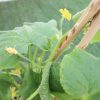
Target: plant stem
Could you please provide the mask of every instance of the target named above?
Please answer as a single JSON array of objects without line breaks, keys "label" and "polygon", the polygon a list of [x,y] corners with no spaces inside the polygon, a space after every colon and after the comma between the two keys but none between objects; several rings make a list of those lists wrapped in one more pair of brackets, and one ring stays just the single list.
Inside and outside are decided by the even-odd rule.
[{"label": "plant stem", "polygon": [[60,21],[60,36],[62,36],[63,31],[63,27],[64,17],[62,17]]},{"label": "plant stem", "polygon": [[[31,62],[32,62],[32,45],[31,43],[28,47],[28,57]],[[29,68],[32,68],[32,63],[29,63]]]},{"label": "plant stem", "polygon": [[48,61],[52,61],[52,60],[55,55],[57,51],[57,50],[61,44],[62,44],[65,39],[67,35],[68,34],[64,34],[62,38],[61,38],[59,42],[58,40],[58,42],[51,54],[48,60]]},{"label": "plant stem", "polygon": [[40,66],[44,58],[44,56],[46,52],[45,49],[41,54],[39,64]]},{"label": "plant stem", "polygon": [[19,53],[17,53],[17,56],[26,61],[30,63],[31,63],[30,59],[29,59],[23,55]]},{"label": "plant stem", "polygon": [[[48,94],[49,96],[49,87],[48,89],[49,85],[49,81],[48,83],[49,79],[50,68],[52,63],[50,62],[48,62],[45,66],[43,70],[42,79],[40,84],[38,88],[34,93],[30,95],[31,96],[26,99],[27,100],[32,100],[35,96],[36,98],[37,94],[40,94],[41,96],[45,94],[46,92],[46,94],[45,98]],[[44,91],[45,91],[45,92],[44,93]],[[47,100],[47,99],[46,98],[46,100]]]},{"label": "plant stem", "polygon": [[77,47],[80,48],[85,49],[91,41],[95,35],[96,33],[100,28],[100,10],[96,16],[95,14],[95,17],[92,22],[90,27],[86,33],[81,41],[78,45]]},{"label": "plant stem", "polygon": [[36,47],[32,60],[32,65],[35,64],[35,60],[38,52],[38,47]]},{"label": "plant stem", "polygon": [[39,87],[30,97],[25,100],[32,100],[39,92]]}]

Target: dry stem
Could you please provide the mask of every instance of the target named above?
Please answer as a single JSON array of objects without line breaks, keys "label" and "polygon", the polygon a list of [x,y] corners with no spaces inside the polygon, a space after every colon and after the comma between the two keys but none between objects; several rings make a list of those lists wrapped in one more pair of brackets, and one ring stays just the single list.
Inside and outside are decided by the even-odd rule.
[{"label": "dry stem", "polygon": [[[69,47],[69,45],[76,37],[85,25],[92,19],[94,19],[95,15],[98,15],[99,17],[98,13],[100,10],[100,0],[92,0],[90,4],[89,4],[87,8],[86,7],[83,14],[77,22],[73,27],[68,33],[68,35],[64,36],[62,40],[61,38],[61,41],[52,59],[52,61],[55,61],[61,54],[68,45]],[[97,26],[99,25],[96,25],[97,23],[98,24],[97,20],[96,22],[94,21],[92,22],[96,24],[95,25]],[[99,28],[96,28],[94,32],[98,29]]]},{"label": "dry stem", "polygon": [[95,35],[98,30],[100,29],[100,11],[95,17],[92,22],[90,27],[87,32],[84,36],[83,38],[77,47],[80,48],[84,49],[85,48],[86,48],[92,39]]}]

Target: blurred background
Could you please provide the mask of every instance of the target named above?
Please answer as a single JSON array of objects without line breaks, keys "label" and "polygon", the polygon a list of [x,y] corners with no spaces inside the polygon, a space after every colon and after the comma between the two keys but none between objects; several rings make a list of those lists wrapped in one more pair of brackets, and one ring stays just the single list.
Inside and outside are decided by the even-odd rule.
[{"label": "blurred background", "polygon": [[8,0],[0,0],[0,30],[6,30],[13,29],[15,27],[20,26],[25,22],[43,21],[47,21],[51,19],[56,19],[58,23],[61,17],[59,11],[60,8],[67,8],[72,14],[73,15],[77,12],[81,10],[86,7],[91,0],[10,0],[12,1]]}]

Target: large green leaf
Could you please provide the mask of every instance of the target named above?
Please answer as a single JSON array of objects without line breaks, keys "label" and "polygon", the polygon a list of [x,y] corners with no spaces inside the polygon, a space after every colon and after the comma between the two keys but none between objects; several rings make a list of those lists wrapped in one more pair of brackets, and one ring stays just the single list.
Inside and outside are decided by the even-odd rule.
[{"label": "large green leaf", "polygon": [[93,56],[90,54],[82,50],[77,49],[75,50],[71,53],[65,56],[64,57],[61,63],[61,67],[60,76],[61,84],[66,92],[73,96],[78,97],[79,97],[89,94],[87,95],[93,94],[98,91],[100,90],[100,77],[99,79],[100,75],[100,59],[96,58],[97,57]]},{"label": "large green leaf", "polygon": [[1,31],[0,34],[1,32],[0,37],[0,45],[1,49],[4,48],[9,47],[13,47],[19,50],[22,50],[19,52],[25,53],[23,52],[27,52],[28,45],[31,44],[32,44],[40,48],[41,49],[49,49],[50,47],[50,41],[53,36],[58,33],[58,31],[56,27],[57,27],[57,24],[55,20],[52,20],[47,23],[40,22],[32,23],[27,23],[27,26],[25,22],[25,25],[22,27],[18,27],[13,30],[9,31]]}]

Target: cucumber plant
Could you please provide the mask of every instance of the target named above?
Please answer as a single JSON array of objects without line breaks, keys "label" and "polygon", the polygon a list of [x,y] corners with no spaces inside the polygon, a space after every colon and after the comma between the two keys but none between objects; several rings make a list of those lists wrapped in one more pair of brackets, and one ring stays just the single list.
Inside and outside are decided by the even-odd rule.
[{"label": "cucumber plant", "polygon": [[[91,9],[89,9],[94,2],[94,0],[93,0],[87,8],[74,16],[73,19],[77,20],[75,25],[73,26],[71,30],[70,30],[64,34],[62,30],[62,25],[64,20],[71,20],[71,15],[67,9],[61,9],[60,11],[62,15],[60,29],[57,28],[57,23],[55,20],[51,20],[47,23],[41,22],[27,23],[25,22],[22,27],[18,27],[13,29],[13,30],[4,31],[0,31],[0,100],[15,100],[13,99],[20,100],[99,100],[100,98],[100,58],[92,54],[86,49],[85,48],[90,44],[88,43],[93,44],[97,42],[100,42],[100,22],[100,8],[96,9],[95,11]],[[80,31],[82,31],[82,33],[86,33],[80,42],[77,46],[72,42]],[[96,2],[100,2],[99,0],[95,1]],[[99,3],[95,3],[95,7],[97,4]],[[72,48],[72,44],[74,45]],[[94,30],[93,28],[94,25]]]}]

